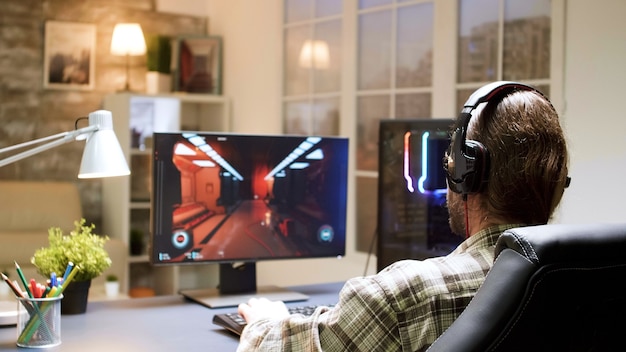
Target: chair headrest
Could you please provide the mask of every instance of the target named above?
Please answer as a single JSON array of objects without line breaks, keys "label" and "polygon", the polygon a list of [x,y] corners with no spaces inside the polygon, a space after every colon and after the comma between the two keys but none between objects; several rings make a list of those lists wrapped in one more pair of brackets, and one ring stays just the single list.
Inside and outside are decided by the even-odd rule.
[{"label": "chair headrest", "polygon": [[543,265],[568,261],[598,260],[609,261],[616,259],[622,260],[626,251],[626,223],[599,224],[551,224],[516,228],[505,231],[497,241],[495,251],[496,258],[504,250],[508,248],[519,253],[534,263]]}]

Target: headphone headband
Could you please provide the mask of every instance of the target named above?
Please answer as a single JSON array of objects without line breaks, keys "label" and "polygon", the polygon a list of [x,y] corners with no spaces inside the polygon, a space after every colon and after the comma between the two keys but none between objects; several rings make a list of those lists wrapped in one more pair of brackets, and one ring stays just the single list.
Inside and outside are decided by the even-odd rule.
[{"label": "headphone headband", "polygon": [[543,94],[533,87],[522,83],[509,81],[497,81],[485,85],[473,92],[463,106],[462,112],[466,112],[470,113],[482,103],[491,101],[491,99],[505,91],[507,92],[520,91],[534,91],[540,93],[543,97]]}]

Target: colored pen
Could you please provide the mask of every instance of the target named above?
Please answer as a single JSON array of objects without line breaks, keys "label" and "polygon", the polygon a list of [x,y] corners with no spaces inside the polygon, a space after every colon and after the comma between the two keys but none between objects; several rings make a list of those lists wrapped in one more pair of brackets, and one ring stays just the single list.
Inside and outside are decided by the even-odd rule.
[{"label": "colored pen", "polygon": [[24,298],[25,298],[24,294],[23,293],[17,285],[13,282],[3,273],[2,274],[2,278],[7,284],[17,297]]},{"label": "colored pen", "polygon": [[16,270],[21,281],[25,289],[25,290],[30,298],[34,298],[32,293],[29,288],[29,286],[18,263],[15,261]]},{"label": "colored pen", "polygon": [[58,289],[53,292],[52,289],[49,295],[51,297],[55,297],[60,295],[66,288],[71,282],[73,278],[80,269],[80,266],[75,266],[77,267],[73,267],[73,268],[65,280],[64,280],[62,285],[58,286],[57,285]]},{"label": "colored pen", "polygon": [[69,274],[64,280],[63,285],[63,289],[65,289],[70,283],[73,279],[79,270],[80,272],[80,267],[78,266],[73,266],[73,268]]},{"label": "colored pen", "polygon": [[57,277],[55,272],[52,272],[50,276],[50,286],[52,287],[57,286]]},{"label": "colored pen", "polygon": [[29,283],[30,285],[30,290],[32,294],[32,298],[40,298],[38,295],[37,281],[36,283],[35,279],[31,279]]},{"label": "colored pen", "polygon": [[73,269],[74,265],[73,262],[70,261],[66,267],[65,273],[64,273],[63,278],[63,282],[64,284],[66,280],[70,273]]},{"label": "colored pen", "polygon": [[[24,294],[20,289],[16,282],[11,281],[6,275],[2,273],[2,278],[7,284],[14,293],[16,297],[23,298],[27,298]],[[31,302],[25,300],[21,300],[22,303],[27,310],[28,312],[32,314],[34,308],[35,308],[31,303]]]}]

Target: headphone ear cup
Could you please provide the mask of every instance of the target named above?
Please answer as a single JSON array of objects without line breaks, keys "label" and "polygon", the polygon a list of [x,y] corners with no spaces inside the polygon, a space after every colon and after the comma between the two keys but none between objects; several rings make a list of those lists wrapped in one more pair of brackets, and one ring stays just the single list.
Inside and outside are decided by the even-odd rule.
[{"label": "headphone ear cup", "polygon": [[462,186],[464,193],[476,193],[481,191],[488,180],[489,160],[489,154],[487,149],[482,143],[472,140],[466,140],[465,144],[466,148],[466,153],[465,157],[467,164],[467,169],[472,171],[467,174]]},{"label": "headphone ear cup", "polygon": [[485,85],[474,92],[465,103],[463,108],[457,120],[457,124],[449,150],[450,157],[446,161],[445,165],[450,189],[454,192],[464,194],[481,192],[488,180],[488,174],[490,165],[489,154],[485,146],[476,141],[466,139],[466,134],[473,111],[482,103],[497,104],[506,94],[517,90],[534,91],[542,95],[543,94],[531,86],[516,82],[504,81],[499,81]]}]

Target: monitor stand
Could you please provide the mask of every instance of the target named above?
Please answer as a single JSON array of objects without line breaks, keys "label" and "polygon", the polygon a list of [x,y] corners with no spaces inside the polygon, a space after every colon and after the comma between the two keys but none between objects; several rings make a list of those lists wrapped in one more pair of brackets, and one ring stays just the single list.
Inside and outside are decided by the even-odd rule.
[{"label": "monitor stand", "polygon": [[274,286],[265,286],[257,287],[256,282],[256,266],[254,262],[249,262],[240,264],[226,263],[220,264],[220,283],[219,288],[181,290],[180,294],[190,300],[211,308],[235,307],[242,303],[247,302],[250,298],[257,297],[255,298],[263,297],[273,301],[281,300],[285,302],[306,301],[310,297],[301,293]]}]

